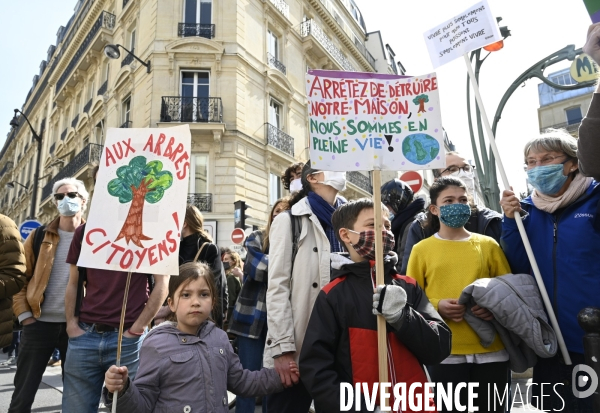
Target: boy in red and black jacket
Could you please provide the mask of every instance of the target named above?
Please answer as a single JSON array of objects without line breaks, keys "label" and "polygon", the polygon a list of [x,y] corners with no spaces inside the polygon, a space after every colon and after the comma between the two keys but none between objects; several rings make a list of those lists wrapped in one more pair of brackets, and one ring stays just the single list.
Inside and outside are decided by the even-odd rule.
[{"label": "boy in red and black jacket", "polygon": [[[424,383],[428,381],[422,364],[438,364],[450,354],[451,344],[451,332],[415,280],[398,274],[395,268],[398,258],[393,251],[394,241],[387,210],[384,206],[383,222],[385,286],[378,286],[375,295],[375,232],[374,205],[373,200],[364,198],[344,204],[333,213],[332,222],[336,235],[349,251],[349,255],[332,254],[332,281],[322,289],[314,305],[300,358],[300,370],[303,383],[313,398],[317,412],[340,412],[340,382],[353,384],[367,382],[372,390],[372,384],[379,381],[377,345],[377,314],[382,314],[387,322],[389,379],[392,384],[390,406],[394,405],[393,388],[396,383],[406,383],[406,394],[412,383]],[[362,396],[361,411],[367,411]],[[423,397],[423,386],[416,391]]]}]

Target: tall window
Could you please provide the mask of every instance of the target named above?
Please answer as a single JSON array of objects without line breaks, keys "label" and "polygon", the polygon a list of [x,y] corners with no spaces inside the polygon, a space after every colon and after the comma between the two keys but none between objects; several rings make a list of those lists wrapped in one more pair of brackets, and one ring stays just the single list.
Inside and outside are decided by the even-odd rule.
[{"label": "tall window", "polygon": [[283,196],[283,187],[279,176],[270,172],[269,177],[269,199],[270,205],[274,205],[277,200]]},{"label": "tall window", "polygon": [[208,180],[208,154],[193,154],[192,157],[192,162],[190,168],[190,173],[193,178],[194,179],[190,179],[190,183],[189,190],[190,193],[209,193]]},{"label": "tall window", "polygon": [[122,127],[126,128],[130,127],[130,117],[131,103],[131,99],[129,96],[127,99],[123,101],[122,106]]},{"label": "tall window", "polygon": [[567,119],[567,123],[568,125],[580,123],[582,120],[582,113],[580,105],[579,107],[575,107],[567,109],[565,111]]},{"label": "tall window", "polygon": [[102,121],[97,124],[96,125],[94,129],[95,143],[99,144],[103,144],[104,143],[103,132],[103,121]]},{"label": "tall window", "polygon": [[279,51],[279,41],[277,36],[270,30],[268,30],[268,52],[272,58],[277,59],[275,60],[280,60]]},{"label": "tall window", "polygon": [[133,54],[136,46],[136,31],[137,30],[133,29],[130,34],[129,45],[129,47]]},{"label": "tall window", "polygon": [[269,108],[269,123],[279,129],[282,129],[283,127],[281,120],[282,105],[277,101],[273,98],[271,98]]},{"label": "tall window", "polygon": [[194,23],[198,24],[211,24],[212,20],[212,0],[185,0],[184,18],[184,22],[192,24]]},{"label": "tall window", "polygon": [[93,78],[89,87],[88,94],[88,101],[91,100],[96,92],[95,84],[95,80]]},{"label": "tall window", "polygon": [[209,108],[209,84],[210,76],[209,72],[203,71],[183,71],[181,74],[181,83],[182,109],[181,118],[183,122],[208,122],[210,113]]}]

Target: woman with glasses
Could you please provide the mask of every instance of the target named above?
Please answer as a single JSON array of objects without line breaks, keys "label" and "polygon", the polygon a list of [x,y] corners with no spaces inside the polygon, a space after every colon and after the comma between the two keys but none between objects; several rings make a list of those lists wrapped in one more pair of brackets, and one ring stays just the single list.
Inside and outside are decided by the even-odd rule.
[{"label": "woman with glasses", "polygon": [[530,196],[520,201],[511,190],[504,190],[501,205],[504,211],[503,230],[501,243],[513,273],[533,273],[520,236],[514,216],[515,212],[520,213],[547,291],[572,360],[572,366],[565,365],[560,353],[549,359],[539,359],[534,369],[532,401],[540,401],[541,383],[552,383],[544,387],[544,406],[536,406],[544,410],[552,408],[567,412],[592,412],[591,399],[579,399],[574,396],[571,385],[573,367],[584,362],[583,338],[584,332],[578,324],[577,315],[584,307],[600,307],[600,185],[591,178],[584,177],[578,170],[577,140],[562,130],[552,130],[542,136],[531,140],[525,146],[524,155],[529,184],[535,189]]},{"label": "woman with glasses", "polygon": [[[436,180],[442,177],[449,176],[457,178],[464,182],[466,187],[472,211],[471,216],[465,227],[467,231],[491,237],[499,243],[502,230],[502,215],[495,211],[488,208],[477,206],[474,201],[476,194],[474,168],[468,162],[468,161],[457,152],[451,151],[446,154],[446,168],[433,171]],[[402,261],[401,274],[406,274],[408,263],[412,250],[413,246],[422,240],[428,238],[434,234],[439,228],[427,225],[427,213],[421,213],[416,216],[414,221],[409,227]]]}]

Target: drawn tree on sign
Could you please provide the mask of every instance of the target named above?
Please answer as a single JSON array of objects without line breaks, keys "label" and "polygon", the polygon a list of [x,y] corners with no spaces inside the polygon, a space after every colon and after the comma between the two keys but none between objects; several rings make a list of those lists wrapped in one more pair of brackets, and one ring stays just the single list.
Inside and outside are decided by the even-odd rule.
[{"label": "drawn tree on sign", "polygon": [[123,204],[132,202],[126,220],[115,241],[125,238],[127,245],[130,241],[137,246],[144,249],[141,241],[152,239],[143,234],[143,210],[145,200],[153,205],[162,199],[166,190],[171,187],[174,179],[170,171],[162,171],[163,165],[161,161],[153,161],[146,163],[145,156],[138,156],[130,160],[128,165],[117,168],[117,177],[109,182],[107,187],[109,194],[119,198],[119,202]]},{"label": "drawn tree on sign", "polygon": [[425,109],[424,104],[428,102],[429,101],[428,96],[429,95],[423,94],[417,96],[413,99],[413,103],[415,104],[419,104],[419,108],[417,113],[425,112]]}]

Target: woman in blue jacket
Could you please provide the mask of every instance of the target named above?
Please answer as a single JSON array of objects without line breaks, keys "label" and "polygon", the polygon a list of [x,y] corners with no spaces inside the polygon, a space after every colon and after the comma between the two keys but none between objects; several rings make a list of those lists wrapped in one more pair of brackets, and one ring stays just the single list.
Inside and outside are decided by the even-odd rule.
[{"label": "woman in blue jacket", "polygon": [[[584,363],[583,338],[584,332],[578,324],[577,315],[582,308],[592,306],[600,308],[600,184],[591,178],[584,177],[578,170],[577,141],[565,131],[553,130],[540,137],[533,139],[526,144],[524,152],[528,179],[534,190],[529,197],[521,201],[511,191],[505,190],[501,202],[504,214],[501,244],[514,273],[533,273],[514,219],[515,210],[520,212],[547,291],[572,360],[572,366],[566,366],[560,354],[550,359],[539,359],[534,371],[533,401],[537,401],[539,409],[560,409],[565,412],[575,412],[592,411],[591,398],[579,399],[574,396],[571,386],[573,366]],[[539,398],[542,383],[551,383],[543,387],[544,399]]]}]

